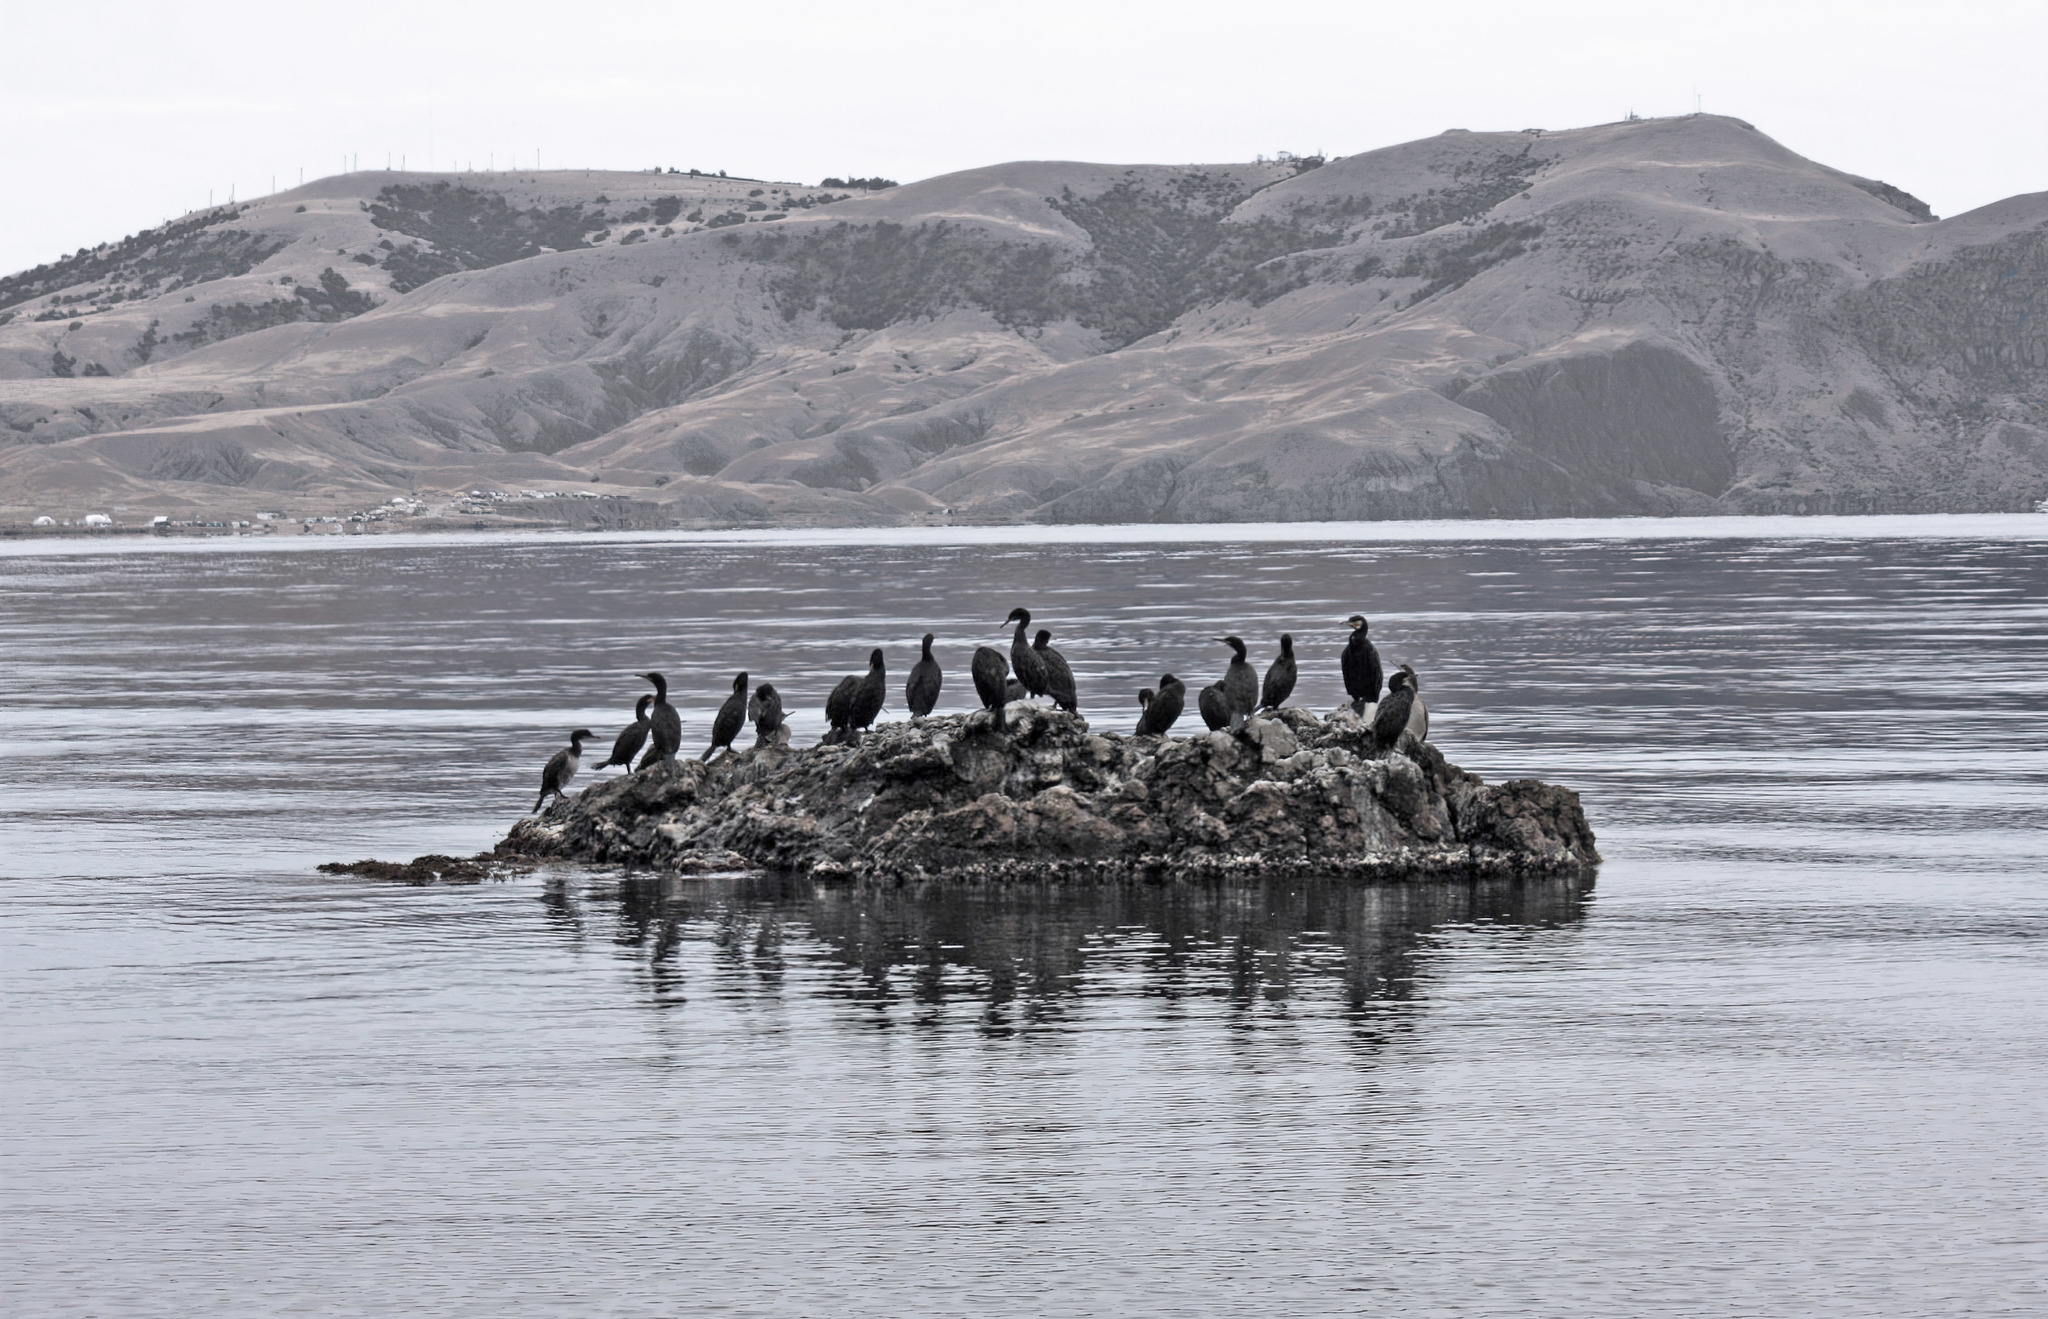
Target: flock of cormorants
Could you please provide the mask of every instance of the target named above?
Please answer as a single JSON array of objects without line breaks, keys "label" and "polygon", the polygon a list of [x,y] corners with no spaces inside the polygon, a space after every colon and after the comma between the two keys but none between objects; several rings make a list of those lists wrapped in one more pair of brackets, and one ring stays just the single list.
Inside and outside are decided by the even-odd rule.
[{"label": "flock of cormorants", "polygon": [[[1012,701],[1044,697],[1064,712],[1079,713],[1074,673],[1043,627],[1030,636],[1031,613],[1020,606],[1004,622],[1016,625],[1008,655],[991,646],[978,647],[971,660],[970,673],[977,697],[998,730],[1007,729],[1006,708]],[[1368,719],[1377,749],[1392,749],[1404,735],[1427,739],[1428,717],[1414,669],[1403,663],[1388,679],[1362,614],[1345,620],[1351,631],[1341,657],[1343,680],[1351,708]],[[1248,659],[1246,643],[1234,635],[1216,639],[1233,653],[1223,677],[1198,692],[1197,709],[1209,731],[1237,731],[1259,712],[1279,710],[1296,686],[1297,670],[1291,634],[1280,635],[1280,650],[1261,680]],[[634,772],[676,757],[681,745],[681,721],[661,672],[640,674],[655,690],[638,698],[634,721],[617,734],[609,757],[595,768],[624,767]],[[772,683],[749,689],[749,673],[741,671],[715,716],[705,762],[722,749],[729,751],[747,723],[754,724],[757,746],[788,741],[782,698]],[[821,744],[856,742],[884,708],[887,683],[883,650],[871,650],[867,672],[843,677],[825,700],[829,730]],[[1185,685],[1168,672],[1157,687],[1140,690],[1136,736],[1166,735],[1185,711]],[[923,719],[936,707],[944,676],[932,653],[934,634],[927,633],[904,689],[911,716]],[[596,735],[580,727],[545,766],[535,812],[552,796],[561,797],[581,766],[582,743]]]}]

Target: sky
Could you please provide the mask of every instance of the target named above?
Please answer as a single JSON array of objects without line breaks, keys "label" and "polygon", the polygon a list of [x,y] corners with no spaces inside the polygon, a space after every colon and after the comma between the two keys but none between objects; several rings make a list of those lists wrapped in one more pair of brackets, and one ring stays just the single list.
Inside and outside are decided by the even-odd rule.
[{"label": "sky", "polygon": [[245,199],[340,171],[348,157],[364,168],[693,168],[807,183],[835,174],[912,179],[1019,158],[1172,163],[1244,160],[1281,151],[1346,155],[1447,130],[1550,129],[1703,110],[1739,116],[1803,156],[1904,187],[1947,216],[2048,185],[2048,4],[2040,0],[1832,3],[1744,0],[1682,6],[1653,0],[1433,5],[1356,0],[1263,0],[1259,3],[898,0],[755,3],[619,0],[592,7],[512,0],[293,6],[231,0],[10,2],[0,7],[0,48],[17,52],[0,87],[1,272],[12,272],[230,197]]}]

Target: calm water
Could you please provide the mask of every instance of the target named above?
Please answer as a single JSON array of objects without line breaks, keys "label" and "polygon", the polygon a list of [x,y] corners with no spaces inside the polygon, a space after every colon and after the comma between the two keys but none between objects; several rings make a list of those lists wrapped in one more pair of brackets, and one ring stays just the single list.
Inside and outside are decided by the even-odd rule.
[{"label": "calm water", "polygon": [[[2048,519],[1957,523],[1726,524],[1695,540],[1656,526],[1417,534],[1399,541],[1024,542],[543,540],[0,554],[0,1032],[0,1300],[13,1314],[850,1314],[2036,1315],[2048,1302]],[[404,888],[314,874],[316,861],[487,847],[532,800],[539,765],[574,725],[615,730],[652,665],[678,680],[691,748],[738,667],[777,683],[812,734],[826,689],[884,645],[898,683],[929,626],[961,705],[967,655],[1017,602],[1040,614],[1079,671],[1085,713],[1128,729],[1141,682],[1222,672],[1221,632],[1297,638],[1307,705],[1334,705],[1341,616],[1366,609],[1383,652],[1422,671],[1445,753],[1489,779],[1538,774],[1580,787],[1608,860],[1596,884],[881,892],[561,869],[488,886]]]}]

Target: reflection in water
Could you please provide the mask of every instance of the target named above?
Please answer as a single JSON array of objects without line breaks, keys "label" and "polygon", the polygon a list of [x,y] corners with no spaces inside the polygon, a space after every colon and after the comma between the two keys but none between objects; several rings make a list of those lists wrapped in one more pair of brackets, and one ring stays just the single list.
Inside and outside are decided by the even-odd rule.
[{"label": "reflection in water", "polygon": [[930,886],[868,889],[776,876],[707,880],[636,875],[609,887],[580,891],[570,882],[549,883],[540,898],[550,917],[582,935],[608,922],[615,946],[635,951],[655,1007],[683,1004],[692,944],[727,994],[773,998],[787,992],[791,956],[835,964],[854,974],[822,982],[821,992],[860,1005],[863,1021],[878,1027],[942,1025],[963,1006],[973,1007],[978,1030],[997,1035],[1065,1026],[1088,999],[1114,996],[1141,1001],[1167,1016],[1185,999],[1219,1000],[1238,1007],[1249,1024],[1263,1005],[1328,1001],[1349,1014],[1364,1014],[1379,1000],[1407,1000],[1415,991],[1417,955],[1433,932],[1455,924],[1550,928],[1582,920],[1591,880],[1551,877],[1368,886],[1334,880],[1257,885],[1119,883],[1084,886]]}]

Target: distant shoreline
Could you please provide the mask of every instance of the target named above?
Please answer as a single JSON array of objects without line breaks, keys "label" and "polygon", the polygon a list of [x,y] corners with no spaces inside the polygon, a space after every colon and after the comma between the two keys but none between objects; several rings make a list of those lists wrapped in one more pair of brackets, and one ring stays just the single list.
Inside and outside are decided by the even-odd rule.
[{"label": "distant shoreline", "polygon": [[1682,540],[1949,539],[2048,540],[2048,515],[2037,513],[1980,514],[1765,515],[1350,522],[1023,524],[574,531],[538,528],[298,534],[263,532],[157,535],[140,528],[0,533],[0,557],[73,556],[106,553],[289,551],[358,547],[413,548],[523,543],[650,545],[918,546],[1142,544],[1353,544],[1460,541]]}]

